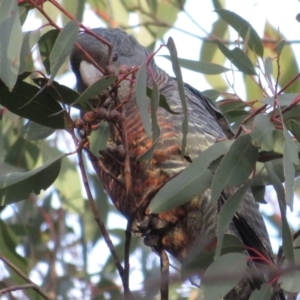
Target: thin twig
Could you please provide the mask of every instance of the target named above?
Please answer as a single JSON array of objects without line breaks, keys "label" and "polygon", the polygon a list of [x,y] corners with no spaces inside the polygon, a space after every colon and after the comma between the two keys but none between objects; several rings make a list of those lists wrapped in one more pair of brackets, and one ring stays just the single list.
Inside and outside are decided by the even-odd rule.
[{"label": "thin twig", "polygon": [[93,198],[88,180],[84,164],[82,152],[80,146],[79,149],[77,153],[78,157],[78,161],[82,179],[87,194],[88,200],[88,202],[94,216],[96,222],[105,241],[109,249],[114,261],[114,263],[118,271],[122,281],[124,289],[125,289],[124,275],[124,269],[121,264],[117,254],[114,246],[112,242],[104,224],[100,216],[100,214],[96,205]]},{"label": "thin twig", "polygon": [[22,285],[15,285],[4,288],[0,290],[0,295],[5,295],[3,294],[9,293],[15,291],[28,289],[32,289],[36,290],[36,287],[38,287],[34,284],[24,284]]},{"label": "thin twig", "polygon": [[166,250],[161,249],[160,254],[161,273],[161,285],[160,290],[161,296],[161,300],[167,300],[170,298],[168,297],[169,291],[169,260],[166,252],[164,251]]},{"label": "thin twig", "polygon": [[[125,299],[130,299],[131,295],[129,288],[129,277],[130,265],[129,261],[130,255],[131,233],[132,224],[132,220],[128,220],[126,229],[125,233],[125,237],[124,256],[124,280],[125,284],[124,289],[124,293]],[[126,286],[126,290],[125,288]]]},{"label": "thin twig", "polygon": [[1,260],[17,273],[20,277],[24,279],[25,281],[34,286],[35,287],[32,287],[35,291],[45,299],[48,300],[52,300],[43,290],[32,281],[31,281],[29,277],[22,272],[19,268],[12,263],[2,255],[0,253],[0,260]]}]

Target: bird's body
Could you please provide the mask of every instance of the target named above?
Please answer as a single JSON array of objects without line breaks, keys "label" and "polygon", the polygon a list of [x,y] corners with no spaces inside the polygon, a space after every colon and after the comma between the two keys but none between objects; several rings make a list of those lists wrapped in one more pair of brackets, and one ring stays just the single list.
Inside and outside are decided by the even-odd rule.
[{"label": "bird's body", "polygon": [[[153,76],[147,76],[147,85],[151,88],[154,79],[158,85],[160,93],[165,96],[170,108],[180,114],[172,114],[161,107],[157,108],[157,121],[160,128],[160,137],[155,146],[153,156],[150,163],[137,159],[142,155],[152,146],[152,138],[147,135],[144,129],[139,109],[133,92],[128,102],[123,106],[124,120],[129,153],[132,188],[130,196],[125,187],[113,178],[124,179],[126,175],[124,171],[124,152],[116,150],[124,145],[122,136],[113,124],[110,127],[109,146],[115,158],[110,154],[102,156],[100,166],[96,158],[90,158],[109,195],[116,206],[125,216],[130,217],[134,210],[146,196],[153,197],[160,187],[177,175],[205,150],[212,145],[220,140],[233,137],[231,130],[225,119],[218,109],[205,97],[198,91],[186,84],[185,90],[188,113],[188,131],[185,155],[181,156],[183,114],[176,79],[170,77],[152,61],[148,64]],[[215,248],[216,242],[217,218],[221,206],[237,189],[233,187],[227,187],[223,192],[217,204],[213,205],[210,200],[210,193],[209,189],[185,204],[159,215],[150,216],[147,207],[137,215],[134,223],[139,225],[133,229],[146,237],[146,241],[150,246],[154,246],[158,243],[180,261],[184,260],[195,247],[201,251],[207,251]],[[122,65],[132,66],[141,66],[147,59],[150,53],[132,37],[118,29],[113,30],[100,28],[92,31],[108,41],[113,45],[112,61],[108,61],[108,47],[95,38],[86,33],[79,35],[78,42],[92,57],[103,68],[110,64],[118,68]],[[252,195],[249,191],[225,233],[234,234],[247,246],[255,249],[268,259],[272,261],[272,252],[264,222]],[[74,48],[71,58],[71,65],[77,79],[78,89],[80,93],[103,75],[98,71],[91,71],[91,65],[87,60],[82,52]],[[247,300],[255,287],[245,278],[241,283],[226,296],[226,300],[240,299]],[[118,94],[120,102],[124,101],[128,95],[130,83],[124,81],[119,89]],[[115,104],[110,103],[106,109],[115,108]],[[114,178],[107,173],[114,174]],[[149,98],[144,100],[150,102]],[[105,172],[101,166],[105,167]]]}]

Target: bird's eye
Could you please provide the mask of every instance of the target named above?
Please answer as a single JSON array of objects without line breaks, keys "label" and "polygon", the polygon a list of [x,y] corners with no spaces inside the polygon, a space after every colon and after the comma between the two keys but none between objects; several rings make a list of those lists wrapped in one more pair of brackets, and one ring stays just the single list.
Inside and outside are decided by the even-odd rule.
[{"label": "bird's eye", "polygon": [[112,59],[113,62],[117,61],[118,57],[117,53],[114,53]]}]

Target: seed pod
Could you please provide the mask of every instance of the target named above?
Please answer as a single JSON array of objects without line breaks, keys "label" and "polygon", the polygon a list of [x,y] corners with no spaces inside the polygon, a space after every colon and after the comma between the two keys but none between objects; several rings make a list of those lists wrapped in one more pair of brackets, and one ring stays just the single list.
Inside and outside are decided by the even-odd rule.
[{"label": "seed pod", "polygon": [[95,117],[99,120],[101,120],[105,118],[107,113],[106,109],[103,107],[99,107],[95,109]]},{"label": "seed pod", "polygon": [[86,112],[83,116],[83,120],[87,123],[91,123],[95,121],[96,119],[96,113],[93,111],[88,111],[90,112]]},{"label": "seed pod", "polygon": [[114,75],[116,73],[116,69],[115,66],[110,65],[105,68],[105,73],[108,75]]},{"label": "seed pod", "polygon": [[74,122],[74,127],[78,129],[83,129],[85,124],[85,122],[81,119],[76,119]]},{"label": "seed pod", "polygon": [[127,74],[130,70],[130,68],[126,65],[121,65],[119,69],[119,74]]},{"label": "seed pod", "polygon": [[108,122],[112,122],[115,123],[119,121],[120,117],[120,113],[116,110],[112,110],[110,111],[106,114],[106,118]]},{"label": "seed pod", "polygon": [[108,90],[104,90],[99,96],[101,100],[106,100],[109,96],[109,91]]}]

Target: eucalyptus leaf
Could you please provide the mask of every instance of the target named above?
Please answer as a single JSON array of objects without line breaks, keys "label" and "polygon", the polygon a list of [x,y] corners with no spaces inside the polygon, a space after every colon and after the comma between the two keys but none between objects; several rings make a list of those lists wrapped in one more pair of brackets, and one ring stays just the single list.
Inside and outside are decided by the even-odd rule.
[{"label": "eucalyptus leaf", "polygon": [[171,36],[168,40],[167,45],[167,49],[168,47],[171,57],[172,67],[174,72],[176,76],[179,94],[181,102],[183,113],[182,133],[183,137],[182,140],[181,153],[182,157],[184,156],[186,148],[186,144],[188,131],[188,116],[186,99],[183,80],[180,67],[179,64],[176,47],[174,42]]},{"label": "eucalyptus leaf", "polygon": [[0,1],[0,77],[7,87],[11,91],[16,83],[19,71],[20,61],[20,56],[22,45],[22,32],[17,1],[5,0]]},{"label": "eucalyptus leaf", "polygon": [[245,182],[249,177],[254,168],[257,159],[258,153],[258,149],[252,143],[250,135],[244,135],[235,140],[228,153],[224,157],[216,171],[212,184],[211,200],[214,204],[217,201],[223,189],[228,186],[237,186]]},{"label": "eucalyptus leaf", "polygon": [[31,193],[39,194],[41,190],[47,189],[54,181],[57,177],[59,173],[61,164],[61,159],[66,155],[62,155],[58,157],[37,168],[27,172],[21,172],[9,173],[0,175],[0,204],[3,205],[14,203],[23,200],[27,199]]},{"label": "eucalyptus leaf", "polygon": [[212,161],[225,154],[229,149],[233,142],[232,140],[228,140],[213,145],[200,154],[200,156],[194,160],[192,164],[190,165],[178,175],[161,188],[152,200],[149,207],[151,213],[158,213],[170,210],[173,208],[183,204],[193,199],[193,197],[200,196],[210,187],[213,174],[207,169]]},{"label": "eucalyptus leaf", "polygon": [[245,254],[239,253],[228,253],[217,258],[208,268],[204,274],[201,281],[201,287],[204,293],[205,299],[215,300],[219,300],[223,298],[234,287],[239,283],[241,279],[247,272],[247,266],[248,258]]},{"label": "eucalyptus leaf", "polygon": [[65,62],[67,57],[71,52],[76,41],[78,36],[79,25],[77,20],[71,20],[65,26],[59,34],[56,39],[53,47],[49,56],[50,69],[51,73],[49,84],[53,81],[63,63]]},{"label": "eucalyptus leaf", "polygon": [[147,100],[146,90],[147,72],[147,63],[145,63],[141,65],[137,74],[136,85],[136,102],[139,108],[140,113],[142,121],[145,131],[149,138],[150,136],[151,138],[151,125],[150,118],[148,110],[148,106],[149,102]]},{"label": "eucalyptus leaf", "polygon": [[218,46],[221,51],[238,70],[248,75],[257,75],[255,70],[250,59],[247,56],[241,49],[236,47],[232,50],[229,49],[224,45],[221,42],[217,41]]},{"label": "eucalyptus leaf", "polygon": [[237,31],[237,33],[245,39],[247,39],[246,38],[248,34],[247,43],[248,45],[251,50],[261,57],[263,57],[263,53],[264,51],[262,42],[259,36],[250,23],[245,20],[237,14],[231,11],[223,9],[219,9],[215,11],[223,20],[224,20]]}]

